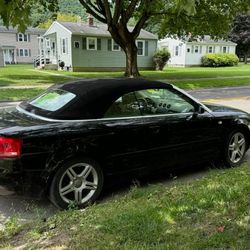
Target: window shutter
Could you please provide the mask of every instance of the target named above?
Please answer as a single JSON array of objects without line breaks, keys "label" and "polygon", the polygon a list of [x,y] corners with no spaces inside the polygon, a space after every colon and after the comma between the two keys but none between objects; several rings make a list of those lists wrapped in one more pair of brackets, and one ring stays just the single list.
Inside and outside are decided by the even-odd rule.
[{"label": "window shutter", "polygon": [[209,51],[209,46],[206,46],[206,53],[210,52]]},{"label": "window shutter", "polygon": [[213,46],[213,53],[215,53],[215,46]]},{"label": "window shutter", "polygon": [[82,39],[82,49],[85,50],[87,49],[87,39],[88,38],[84,37]]},{"label": "window shutter", "polygon": [[192,45],[191,52],[194,53],[194,45]]},{"label": "window shutter", "polygon": [[145,56],[148,56],[148,41],[145,41]]},{"label": "window shutter", "polygon": [[110,39],[108,39],[108,51],[111,51],[112,49],[112,40]]},{"label": "window shutter", "polygon": [[19,55],[19,49],[16,49],[16,53],[18,57]]},{"label": "window shutter", "polygon": [[31,40],[30,34],[28,34],[28,42],[32,41]]},{"label": "window shutter", "polygon": [[97,40],[97,50],[101,50],[101,39],[99,37]]},{"label": "window shutter", "polygon": [[16,40],[18,43],[18,33],[16,33]]},{"label": "window shutter", "polygon": [[202,46],[200,46],[200,54],[202,54]]},{"label": "window shutter", "polygon": [[31,49],[29,49],[29,57],[31,57]]}]

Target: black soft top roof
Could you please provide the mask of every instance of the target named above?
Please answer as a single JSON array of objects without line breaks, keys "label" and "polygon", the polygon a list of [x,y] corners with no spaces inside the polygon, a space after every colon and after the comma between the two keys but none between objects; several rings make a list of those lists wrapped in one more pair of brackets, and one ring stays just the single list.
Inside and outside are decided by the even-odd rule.
[{"label": "black soft top roof", "polygon": [[93,98],[92,94],[95,96],[97,92],[101,91],[103,96],[107,94],[107,99],[110,94],[115,93],[121,96],[122,94],[130,92],[147,88],[166,88],[172,86],[169,84],[157,81],[146,80],[141,78],[108,78],[106,79],[86,79],[69,82],[59,86],[58,88],[74,93],[78,95],[83,95],[85,96],[87,92],[89,101]]},{"label": "black soft top roof", "polygon": [[[142,79],[124,78],[108,78],[106,79],[86,79],[69,82],[61,85],[55,85],[50,88],[53,89],[60,89],[76,94],[76,98],[75,98],[65,106],[57,111],[51,112],[41,110],[34,110],[34,107],[32,107],[33,112],[35,111],[35,113],[52,119],[63,119],[67,120],[78,119],[88,119],[101,118],[113,102],[123,95],[127,93],[135,91],[144,89],[157,88],[172,88],[172,85],[165,83],[161,82]],[[29,110],[29,106],[24,109]]]}]

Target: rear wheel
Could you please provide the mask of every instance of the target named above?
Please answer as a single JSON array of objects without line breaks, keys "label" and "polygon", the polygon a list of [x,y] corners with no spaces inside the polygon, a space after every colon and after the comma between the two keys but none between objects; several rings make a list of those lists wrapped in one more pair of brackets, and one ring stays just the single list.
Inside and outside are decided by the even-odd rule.
[{"label": "rear wheel", "polygon": [[68,161],[64,164],[56,173],[52,181],[50,188],[49,198],[57,207],[65,209],[71,205],[75,205],[80,208],[84,207],[91,203],[97,199],[102,189],[103,185],[103,175],[102,171],[99,166],[96,162],[90,159],[86,158],[79,158]]},{"label": "rear wheel", "polygon": [[226,165],[230,167],[234,167],[239,165],[242,163],[247,147],[247,142],[245,134],[240,131],[233,131],[228,138],[227,143],[225,154],[225,161]]}]

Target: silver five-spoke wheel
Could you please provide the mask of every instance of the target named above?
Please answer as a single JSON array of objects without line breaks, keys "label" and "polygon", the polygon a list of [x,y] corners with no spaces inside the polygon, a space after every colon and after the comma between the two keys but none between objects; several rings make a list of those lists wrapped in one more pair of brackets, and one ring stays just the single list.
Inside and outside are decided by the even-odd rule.
[{"label": "silver five-spoke wheel", "polygon": [[79,205],[89,200],[93,195],[94,194],[97,187],[98,181],[98,176],[96,171],[91,165],[83,163],[79,163],[74,165],[67,169],[62,177],[61,177],[59,185],[59,192],[61,197],[65,202],[70,203],[75,203]]},{"label": "silver five-spoke wheel", "polygon": [[79,207],[83,207],[96,200],[101,192],[103,184],[103,174],[101,169],[97,163],[93,159],[79,157],[68,161],[59,168],[55,175],[51,184],[50,191],[50,200],[58,207],[62,208],[66,208],[74,204]]},{"label": "silver five-spoke wheel", "polygon": [[246,141],[245,136],[240,132],[238,132],[233,134],[229,142],[228,153],[229,158],[232,163],[234,164],[239,163],[242,159],[245,153],[246,147]]}]

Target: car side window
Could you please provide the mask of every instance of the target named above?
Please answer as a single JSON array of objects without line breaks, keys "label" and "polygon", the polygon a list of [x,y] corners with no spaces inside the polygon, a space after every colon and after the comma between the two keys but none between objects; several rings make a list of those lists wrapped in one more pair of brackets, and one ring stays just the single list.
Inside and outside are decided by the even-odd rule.
[{"label": "car side window", "polygon": [[190,103],[179,93],[174,90],[166,89],[148,89],[146,90],[136,91],[135,94],[143,115],[152,115],[169,114],[186,113],[193,112],[195,111],[195,107]]},{"label": "car side window", "polygon": [[132,92],[127,94],[126,94],[117,99],[109,108],[106,113],[105,112],[104,118],[125,117],[140,116],[141,114],[140,108],[136,98],[134,92]]}]

